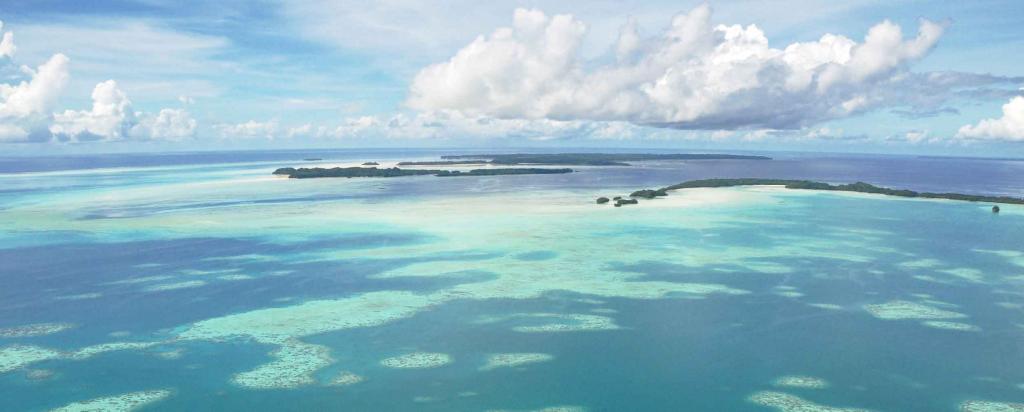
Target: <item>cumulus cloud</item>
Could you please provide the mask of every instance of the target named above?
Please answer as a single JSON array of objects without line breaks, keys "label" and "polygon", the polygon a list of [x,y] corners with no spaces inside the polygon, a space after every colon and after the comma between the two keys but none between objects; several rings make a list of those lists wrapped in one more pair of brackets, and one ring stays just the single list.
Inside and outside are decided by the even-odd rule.
[{"label": "cumulus cloud", "polygon": [[[183,109],[163,109],[155,114],[133,111],[132,102],[114,80],[107,80],[96,85],[92,92],[92,107],[87,110],[66,110],[54,114],[54,109],[67,87],[70,76],[69,67],[70,59],[62,53],[56,53],[35,69],[25,66],[18,67],[20,82],[9,84],[0,84],[0,141],[7,142],[42,141],[56,140],[70,142],[100,140],[145,139],[166,139],[175,140],[194,136],[197,122]],[[10,68],[15,66],[9,59],[16,49],[12,33],[7,31],[0,38],[0,68]],[[4,26],[0,23],[0,33]]]},{"label": "cumulus cloud", "polygon": [[48,115],[67,84],[69,76],[68,67],[69,60],[64,54],[55,54],[47,61],[34,70],[27,67],[22,67],[22,71],[30,78],[15,85],[0,84],[0,120],[25,118],[34,115]]},{"label": "cumulus cloud", "polygon": [[117,83],[113,80],[107,80],[96,85],[91,95],[93,102],[92,110],[80,111],[68,110],[54,115],[54,123],[49,130],[56,135],[64,135],[73,137],[87,134],[102,138],[114,140],[126,137],[134,121],[131,103],[126,94],[118,88]]},{"label": "cumulus cloud", "polygon": [[3,23],[4,22],[0,21],[0,33],[2,33],[2,36],[0,36],[0,59],[7,58],[11,58],[16,50],[16,47],[13,40],[13,33],[9,31],[3,33]]},{"label": "cumulus cloud", "polygon": [[221,124],[213,126],[219,133],[222,138],[232,139],[233,138],[261,138],[272,139],[278,136],[280,127],[279,122],[275,120],[263,122],[252,120],[243,123],[233,124]]},{"label": "cumulus cloud", "polygon": [[166,108],[161,110],[155,115],[151,115],[137,112],[135,116],[139,118],[138,124],[134,125],[131,130],[131,136],[136,137],[157,140],[170,140],[174,141],[194,137],[197,126],[197,122],[188,112],[183,109],[174,109]]},{"label": "cumulus cloud", "polygon": [[417,74],[411,86],[407,104],[414,109],[459,111],[469,116],[534,119],[620,121],[665,127],[692,129],[792,129],[888,105],[900,105],[885,87],[898,80],[908,65],[928,54],[944,31],[941,25],[922,19],[917,35],[907,39],[899,26],[886,20],[871,28],[861,44],[841,35],[827,34],[815,42],[795,43],[781,49],[770,47],[763,31],[755,25],[711,25],[711,9],[705,5],[674,17],[669,28],[657,37],[640,39],[633,21],[622,28],[615,46],[616,62],[595,66],[581,59],[578,52],[586,31],[585,25],[570,15],[548,16],[537,10],[516,9],[511,27],[499,28],[488,36],[480,36],[445,62],[426,67]]},{"label": "cumulus cloud", "polygon": [[156,115],[133,111],[131,101],[114,80],[107,80],[96,85],[92,93],[93,107],[89,110],[76,111],[70,110],[54,114],[53,124],[49,128],[50,132],[63,140],[71,141],[94,140],[120,140],[129,138],[163,140],[179,140],[193,136],[197,125],[195,120],[183,109],[162,109]]},{"label": "cumulus cloud", "polygon": [[956,137],[971,139],[995,139],[1017,141],[1024,141],[1024,96],[1015,96],[1007,103],[1002,106],[1002,117],[998,118],[994,118],[984,119],[974,125],[966,125],[960,128]]},{"label": "cumulus cloud", "polygon": [[440,111],[401,113],[388,116],[364,116],[345,118],[338,125],[313,127],[309,124],[281,131],[284,135],[320,138],[343,139],[484,139],[566,140],[584,138],[603,139],[625,139],[649,135],[640,129],[649,129],[626,122],[563,121],[547,119],[505,119],[483,116],[472,116],[456,111]]}]

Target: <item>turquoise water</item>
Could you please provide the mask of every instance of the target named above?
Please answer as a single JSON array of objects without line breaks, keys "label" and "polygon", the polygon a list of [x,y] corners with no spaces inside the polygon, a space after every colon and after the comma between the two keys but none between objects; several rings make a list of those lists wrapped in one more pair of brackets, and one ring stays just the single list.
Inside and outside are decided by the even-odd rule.
[{"label": "turquoise water", "polygon": [[[883,158],[789,159],[754,165],[731,162],[660,162],[625,168],[584,168],[567,176],[287,180],[268,176],[275,167],[303,162],[241,156],[198,164],[133,163],[92,168],[22,170],[0,176],[0,410],[46,410],[89,400],[110,409],[113,401],[135,399],[143,410],[535,410],[554,407],[594,411],[643,410],[830,411],[842,408],[896,411],[990,410],[1024,398],[1024,209],[1008,205],[996,216],[983,204],[760,188],[689,190],[631,207],[595,206],[592,199],[714,174],[818,178],[842,182],[878,175],[872,182],[920,189],[941,186],[940,179],[916,178],[934,159],[888,164]],[[964,161],[949,168],[976,168],[993,193],[1019,194],[1018,163]],[[408,158],[409,154],[354,153],[325,163]],[[959,180],[948,189],[963,191],[971,182]]]}]

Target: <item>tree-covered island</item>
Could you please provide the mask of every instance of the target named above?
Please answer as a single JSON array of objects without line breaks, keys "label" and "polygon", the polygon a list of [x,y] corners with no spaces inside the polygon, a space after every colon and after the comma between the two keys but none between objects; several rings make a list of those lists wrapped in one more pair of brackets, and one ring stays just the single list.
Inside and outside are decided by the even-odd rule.
[{"label": "tree-covered island", "polygon": [[[862,182],[834,185],[827,183],[805,180],[770,179],[750,178],[738,179],[706,179],[689,181],[654,190],[650,189],[639,190],[630,194],[630,198],[640,198],[651,199],[662,196],[667,196],[670,190],[693,188],[711,188],[745,186],[783,186],[788,189],[818,190],[865,193],[911,198],[944,199],[977,202],[1012,204],[1024,204],[1024,199],[1005,196],[991,196],[950,193],[917,192],[910,190],[885,188]],[[998,207],[992,209],[997,212]]]},{"label": "tree-covered island", "polygon": [[460,171],[425,169],[413,169],[362,167],[309,168],[293,168],[289,167],[276,169],[273,174],[297,179],[314,178],[324,178],[393,177],[429,175],[440,177],[473,176],[515,175],[536,174],[557,174],[572,173],[573,169],[561,168],[557,169],[551,168],[509,168],[475,169],[467,171]]},{"label": "tree-covered island", "polygon": [[665,154],[594,153],[551,153],[547,154],[489,154],[467,155],[451,155],[441,156],[442,161],[412,162],[403,162],[399,165],[445,165],[478,164],[486,163],[498,165],[559,165],[592,166],[629,166],[629,161],[672,160],[770,160],[770,157],[762,156],[699,153]]}]

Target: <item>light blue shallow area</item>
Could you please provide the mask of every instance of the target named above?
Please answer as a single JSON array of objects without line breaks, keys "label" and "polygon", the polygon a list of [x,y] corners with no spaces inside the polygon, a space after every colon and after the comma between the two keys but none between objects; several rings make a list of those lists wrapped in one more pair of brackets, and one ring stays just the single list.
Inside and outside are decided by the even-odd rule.
[{"label": "light blue shallow area", "polygon": [[[274,168],[298,164],[311,154],[232,154],[191,164],[149,158],[117,163],[66,159],[49,168],[20,159],[5,160],[0,197],[0,329],[43,323],[68,323],[74,327],[49,335],[0,338],[0,350],[26,344],[68,353],[107,342],[158,342],[148,348],[105,352],[83,360],[56,356],[0,374],[0,410],[46,410],[74,402],[140,391],[167,389],[171,396],[145,406],[144,410],[527,410],[571,405],[587,410],[774,410],[749,400],[761,390],[791,394],[818,405],[893,411],[955,411],[968,400],[1024,403],[1024,208],[1007,205],[995,216],[986,204],[763,189],[736,189],[683,193],[621,209],[592,205],[592,198],[705,177],[776,177],[848,182],[857,180],[921,190],[1020,195],[1024,193],[1023,162],[1003,161],[786,155],[778,161],[643,162],[627,168],[582,168],[570,175],[433,178],[286,180],[268,176]],[[246,335],[214,340],[180,339],[195,323],[272,307],[292,308],[307,302],[344,300],[383,290],[446,297],[379,325],[338,329],[297,338],[304,343],[329,347],[331,362],[311,373],[311,382],[290,388],[260,389],[237,384],[235,376],[273,361],[278,346]],[[521,331],[569,314],[609,318],[618,328],[532,333]],[[954,318],[888,320],[870,308],[891,302],[908,302],[961,315]],[[454,362],[428,369],[387,369],[380,360],[411,352],[446,353]],[[433,152],[322,153],[326,163],[433,157]],[[558,286],[526,298],[473,286],[529,276],[521,291],[557,279]],[[494,353],[545,353],[552,360],[511,367],[480,370]],[[721,285],[738,293],[671,292],[648,298],[638,292],[654,285]],[[781,387],[772,383],[782,376],[812,376],[829,382],[825,389]],[[349,387],[327,384],[343,370],[365,378]],[[570,286],[577,277],[587,284],[612,284],[621,289],[601,292]],[[926,326],[928,320],[970,325],[972,332]],[[942,183],[947,170],[969,171]],[[469,291],[467,296],[445,296],[451,290]],[[43,379],[32,371],[53,372]]]}]

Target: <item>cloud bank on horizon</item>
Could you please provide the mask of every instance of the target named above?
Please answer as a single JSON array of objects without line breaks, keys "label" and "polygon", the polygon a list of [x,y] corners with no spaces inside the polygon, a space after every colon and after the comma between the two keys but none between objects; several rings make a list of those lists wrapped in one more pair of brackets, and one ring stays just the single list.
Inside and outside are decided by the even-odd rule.
[{"label": "cloud bank on horizon", "polygon": [[[701,138],[714,141],[729,137],[745,139],[871,140],[867,134],[849,134],[833,124],[873,113],[888,113],[909,120],[961,113],[957,107],[1004,99],[1001,116],[960,125],[949,133],[910,129],[897,138],[907,143],[938,142],[1024,141],[1024,96],[1005,87],[1024,85],[1024,78],[953,71],[913,71],[940,44],[948,25],[921,18],[911,34],[887,19],[873,25],[859,42],[841,34],[825,33],[817,39],[775,47],[758,25],[714,24],[711,7],[705,4],[672,17],[667,29],[647,37],[632,17],[619,28],[601,56],[586,56],[582,53],[589,25],[570,14],[549,15],[538,9],[515,9],[511,25],[477,37],[444,60],[418,69],[411,77],[403,105],[388,113],[349,115],[316,122],[254,117],[242,122],[219,121],[215,113],[205,113],[201,122],[192,116],[193,99],[182,96],[180,106],[138,110],[115,79],[101,81],[92,88],[90,108],[58,110],[72,75],[70,58],[58,50],[36,68],[14,64],[18,51],[12,31],[0,31],[0,142],[27,143],[49,142],[66,143],[129,141],[271,140],[318,139],[428,139],[455,136],[489,139],[685,139]],[[203,40],[202,47],[229,47],[229,42]],[[884,142],[894,136],[874,136]]]},{"label": "cloud bank on horizon", "polygon": [[[54,107],[66,88],[70,75],[69,67],[70,59],[62,53],[56,53],[35,69],[25,66],[18,68],[26,79],[14,84],[0,84],[0,141],[54,141],[75,142],[91,140],[119,140],[128,138],[151,139],[181,139],[193,136],[197,123],[186,111],[179,109],[164,109],[155,115],[133,111],[131,102],[114,80],[107,80],[96,85],[91,95],[93,102],[92,110],[54,112]],[[11,30],[3,33],[0,45],[0,56],[10,61],[16,49]],[[4,27],[0,21],[0,31]]]},{"label": "cloud bank on horizon", "polygon": [[794,129],[884,106],[906,105],[906,99],[888,92],[906,78],[904,68],[927,54],[942,36],[943,26],[923,19],[916,37],[905,40],[901,28],[887,20],[871,28],[861,45],[841,35],[825,34],[817,42],[793,43],[782,49],[771,48],[765,35],[756,25],[712,25],[710,6],[704,5],[674,18],[666,32],[649,39],[641,38],[633,21],[624,26],[614,47],[615,62],[588,70],[577,55],[587,27],[569,15],[547,16],[539,10],[516,9],[512,28],[500,28],[488,37],[479,37],[446,62],[426,67],[412,82],[409,105],[420,110],[455,110],[469,114],[505,118],[620,121],[652,126],[692,129]]}]

